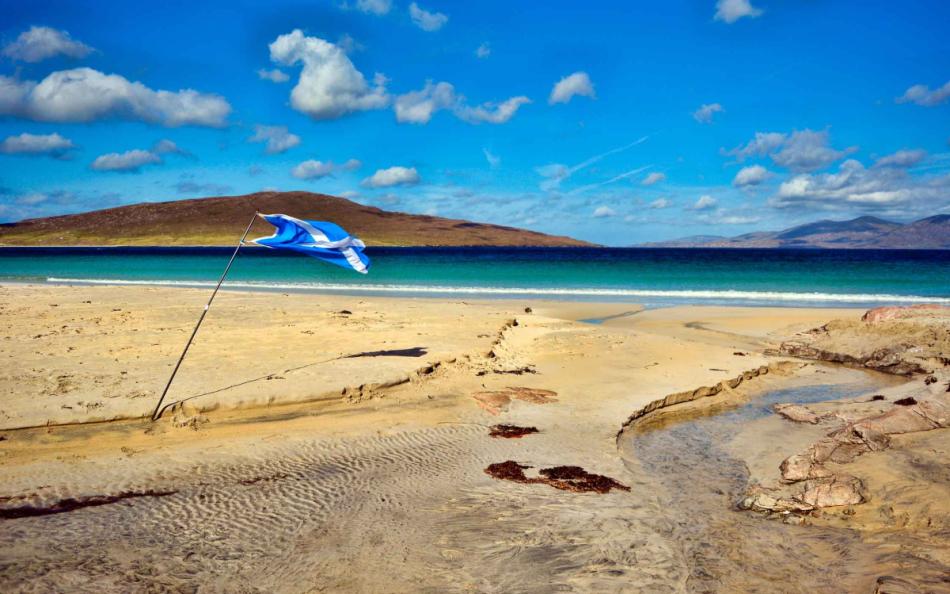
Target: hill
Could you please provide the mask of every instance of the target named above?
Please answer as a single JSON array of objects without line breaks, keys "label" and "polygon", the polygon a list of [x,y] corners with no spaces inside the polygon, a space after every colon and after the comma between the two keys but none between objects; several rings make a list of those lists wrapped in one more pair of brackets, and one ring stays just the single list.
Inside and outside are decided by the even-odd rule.
[{"label": "hill", "polygon": [[[510,227],[429,216],[386,211],[337,197],[306,192],[263,192],[241,196],[216,197],[157,203],[144,203],[77,214],[27,220],[0,226],[0,245],[34,246],[119,245],[234,245],[255,211],[287,214],[301,218],[336,222],[369,245],[384,246],[582,246],[591,244],[567,237],[556,236]],[[269,235],[274,228],[259,219],[252,228],[249,237]]]},{"label": "hill", "polygon": [[733,248],[826,248],[849,249],[950,249],[950,215],[937,215],[910,223],[897,223],[870,216],[866,216],[846,221],[825,220],[801,225],[777,232],[754,232],[730,238],[710,236],[698,236],[669,241],[644,244],[645,247],[700,247]]}]

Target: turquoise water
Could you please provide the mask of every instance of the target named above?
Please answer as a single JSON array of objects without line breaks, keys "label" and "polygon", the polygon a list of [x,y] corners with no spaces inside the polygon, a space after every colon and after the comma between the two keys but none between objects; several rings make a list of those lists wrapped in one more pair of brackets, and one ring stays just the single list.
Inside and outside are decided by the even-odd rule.
[{"label": "turquoise water", "polygon": [[[885,303],[950,302],[950,251],[850,250],[780,250],[548,248],[369,248],[373,267],[365,277],[300,255],[246,247],[239,255],[224,287],[247,289],[414,295],[463,295],[473,297],[501,297],[524,296],[579,300],[622,300],[657,305],[689,303],[770,305],[879,305]],[[214,285],[232,250],[225,248],[0,248],[0,281],[71,283]]]}]

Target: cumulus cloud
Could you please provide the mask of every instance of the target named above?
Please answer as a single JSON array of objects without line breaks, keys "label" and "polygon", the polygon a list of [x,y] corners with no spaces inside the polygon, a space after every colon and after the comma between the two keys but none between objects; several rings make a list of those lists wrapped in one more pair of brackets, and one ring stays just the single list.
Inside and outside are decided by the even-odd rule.
[{"label": "cumulus cloud", "polygon": [[645,177],[641,183],[645,186],[651,186],[666,180],[666,174],[659,172],[652,172]]},{"label": "cumulus cloud", "polygon": [[757,132],[750,142],[725,153],[736,157],[737,161],[741,162],[748,158],[754,157],[769,156],[775,164],[799,172],[807,172],[826,167],[856,151],[858,147],[851,147],[841,150],[834,149],[829,144],[829,134],[828,130],[818,131],[806,129],[788,134],[771,132],[767,133]]},{"label": "cumulus cloud", "polygon": [[488,42],[484,42],[478,46],[478,47],[475,51],[475,55],[479,58],[487,58],[491,54],[491,50],[490,46]]},{"label": "cumulus cloud", "polygon": [[711,123],[715,114],[724,111],[724,109],[720,103],[714,103],[710,104],[702,104],[692,115],[695,120],[701,123]]},{"label": "cumulus cloud", "polygon": [[274,126],[256,125],[254,134],[247,141],[254,143],[266,143],[265,150],[266,154],[279,154],[299,145],[301,141],[300,137],[290,132],[286,126]]},{"label": "cumulus cloud", "polygon": [[932,90],[926,85],[920,84],[914,85],[907,89],[903,95],[894,100],[898,103],[914,103],[921,106],[932,107],[940,104],[946,101],[950,96],[950,80],[942,86]]},{"label": "cumulus cloud", "polygon": [[766,168],[758,165],[741,168],[732,181],[733,186],[741,188],[756,186],[767,180],[771,174]]},{"label": "cumulus cloud", "polygon": [[852,147],[842,150],[836,150],[829,146],[829,134],[827,130],[817,132],[808,129],[792,133],[778,152],[770,156],[777,165],[797,171],[810,171],[823,168],[856,151],[857,147]]},{"label": "cumulus cloud", "polygon": [[361,183],[364,187],[375,188],[390,187],[402,185],[413,185],[419,183],[421,179],[417,171],[414,167],[410,168],[399,166],[395,166],[385,169],[379,169],[371,176],[363,180]]},{"label": "cumulus cloud", "polygon": [[491,123],[498,124],[508,122],[523,104],[530,103],[530,99],[524,96],[512,97],[500,103],[489,102],[476,106],[466,105],[465,97],[456,93],[453,85],[446,82],[434,83],[428,80],[423,89],[398,96],[394,102],[394,109],[397,121],[403,123],[423,124],[428,123],[435,112],[442,110],[451,110],[455,116],[469,123]]},{"label": "cumulus cloud", "polygon": [[611,208],[607,206],[598,206],[594,211],[592,216],[595,218],[602,218],[613,217],[617,215],[616,211]]},{"label": "cumulus cloud", "polygon": [[36,135],[28,133],[23,133],[17,136],[8,136],[0,145],[0,153],[5,154],[36,156],[49,156],[55,158],[65,158],[70,151],[75,148],[75,143],[57,133],[45,135]]},{"label": "cumulus cloud", "polygon": [[446,82],[433,83],[428,80],[423,89],[398,96],[393,104],[397,121],[403,123],[425,124],[429,122],[432,116],[436,111],[452,108],[456,105],[457,101],[453,85]]},{"label": "cumulus cloud", "polygon": [[738,20],[745,17],[753,18],[761,15],[763,11],[753,6],[750,0],[717,0],[716,5],[715,20],[719,20],[729,24],[733,23]]},{"label": "cumulus cloud", "polygon": [[90,68],[78,68],[69,70],[53,72],[40,82],[20,80],[0,75],[0,115],[19,117],[40,121],[59,122],[87,122],[105,119],[117,119],[132,120],[172,127],[187,125],[219,127],[223,125],[232,108],[225,99],[217,95],[200,93],[190,89],[175,91],[153,90],[138,82],[132,82],[119,75],[108,75]]},{"label": "cumulus cloud", "polygon": [[442,13],[434,12],[430,12],[422,8],[417,3],[412,2],[409,7],[409,12],[412,22],[421,29],[428,32],[433,32],[442,28],[448,21],[448,16]]},{"label": "cumulus cloud", "polygon": [[595,98],[595,92],[594,87],[587,73],[580,71],[571,74],[563,78],[554,85],[549,97],[549,104],[563,103],[567,103],[575,96],[583,96]]},{"label": "cumulus cloud", "polygon": [[480,123],[487,123],[498,124],[505,123],[511,119],[522,105],[532,103],[527,96],[517,96],[498,103],[488,102],[475,106],[469,106],[462,103],[455,109],[455,115],[464,121],[475,124]]},{"label": "cumulus cloud", "polygon": [[303,66],[299,78],[291,93],[291,106],[317,120],[334,119],[353,112],[385,108],[390,100],[385,89],[386,78],[378,73],[375,77],[372,87],[355,67],[343,50],[335,44],[319,38],[305,36],[301,30],[297,29],[290,33],[282,35],[269,45],[271,61],[290,67],[300,62]]},{"label": "cumulus cloud", "polygon": [[42,26],[32,26],[29,30],[22,33],[15,40],[4,47],[2,51],[3,55],[12,59],[32,63],[38,62],[59,55],[77,59],[83,58],[93,51],[92,47],[71,38],[68,32]]},{"label": "cumulus cloud", "polygon": [[714,209],[718,205],[718,201],[710,195],[702,195],[697,200],[688,210],[701,211],[706,211]]},{"label": "cumulus cloud", "polygon": [[904,149],[880,158],[874,163],[874,167],[899,167],[904,168],[911,167],[921,162],[927,156],[927,152],[921,149],[909,150]]},{"label": "cumulus cloud", "polygon": [[324,162],[316,160],[307,160],[295,166],[291,172],[293,176],[298,179],[309,180],[316,180],[331,175],[335,169],[333,162]]},{"label": "cumulus cloud", "polygon": [[494,154],[490,152],[487,148],[483,148],[483,152],[486,159],[490,167],[495,168],[499,166],[501,162],[501,158]]},{"label": "cumulus cloud", "polygon": [[664,209],[669,207],[673,204],[671,201],[665,198],[658,198],[650,203],[649,206],[650,209]]},{"label": "cumulus cloud", "polygon": [[279,69],[275,68],[273,69],[258,69],[257,72],[259,78],[263,80],[268,80],[275,83],[280,83],[287,82],[291,77]]},{"label": "cumulus cloud", "polygon": [[111,153],[102,155],[98,157],[92,162],[91,166],[92,170],[108,172],[138,172],[143,166],[151,164],[157,164],[162,162],[161,157],[153,152],[139,149],[135,149],[120,153]]},{"label": "cumulus cloud", "polygon": [[818,174],[802,174],[794,176],[781,184],[777,193],[768,203],[775,208],[800,208],[834,210],[869,210],[882,211],[898,209],[905,214],[911,211],[928,209],[935,210],[941,205],[947,206],[950,190],[950,175],[925,178],[910,176],[905,168],[888,166],[865,168],[858,160],[850,159],[841,164],[837,172]]}]

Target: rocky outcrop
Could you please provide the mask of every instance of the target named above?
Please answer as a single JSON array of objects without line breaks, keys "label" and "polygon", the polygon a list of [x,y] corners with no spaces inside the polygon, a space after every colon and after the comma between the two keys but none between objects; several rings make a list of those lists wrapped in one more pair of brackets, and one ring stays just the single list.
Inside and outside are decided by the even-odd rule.
[{"label": "rocky outcrop", "polygon": [[931,373],[950,364],[950,307],[933,304],[921,304],[907,307],[883,307],[867,311],[860,320],[837,320],[800,334],[795,338],[782,343],[776,353],[799,358],[826,361],[871,369],[887,373],[906,376],[921,373]]},{"label": "rocky outcrop", "polygon": [[861,319],[868,323],[873,324],[889,320],[909,318],[921,313],[929,311],[935,313],[950,310],[950,307],[938,304],[917,304],[909,306],[889,306],[874,308],[866,312]]},{"label": "rocky outcrop", "polygon": [[[829,468],[828,464],[844,465],[867,453],[884,450],[891,446],[891,435],[909,433],[950,427],[950,397],[943,394],[933,394],[905,406],[894,401],[892,408],[882,413],[858,419],[832,431],[802,452],[788,457],[780,464],[781,482],[793,489],[779,487],[767,488],[757,485],[750,487],[738,505],[742,509],[776,513],[803,513],[822,508],[860,504],[867,500],[865,485],[859,478]],[[792,405],[784,405],[780,414],[795,410]],[[790,416],[799,417],[798,411]],[[798,407],[810,413],[805,407]],[[804,418],[811,418],[803,413]]]}]

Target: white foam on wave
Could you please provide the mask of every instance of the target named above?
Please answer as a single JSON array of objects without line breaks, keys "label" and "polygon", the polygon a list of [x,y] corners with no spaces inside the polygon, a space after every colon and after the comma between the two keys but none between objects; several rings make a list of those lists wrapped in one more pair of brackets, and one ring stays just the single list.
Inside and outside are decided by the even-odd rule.
[{"label": "white foam on wave", "polygon": [[[310,291],[418,294],[462,294],[471,295],[577,297],[626,297],[712,301],[794,302],[821,303],[926,303],[950,304],[950,297],[931,297],[912,295],[764,291],[720,290],[666,290],[644,289],[492,287],[380,284],[289,283],[241,281],[228,281],[222,287],[234,289]],[[200,281],[67,278],[49,277],[46,282],[97,285],[127,285],[168,286],[202,288],[215,286],[216,282]]]}]

